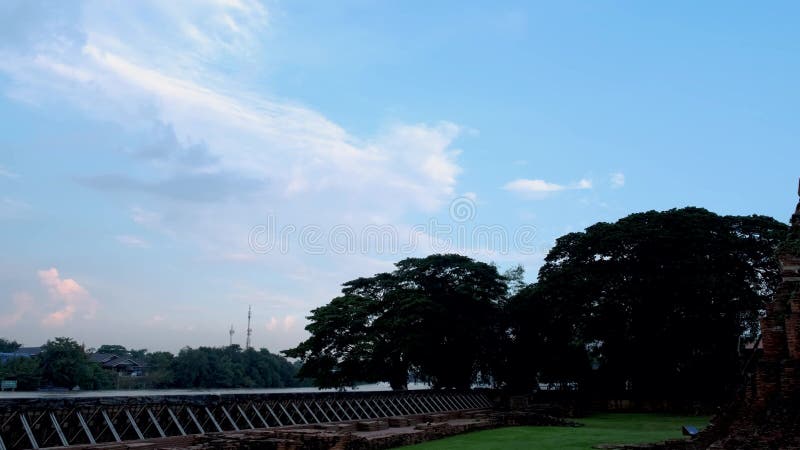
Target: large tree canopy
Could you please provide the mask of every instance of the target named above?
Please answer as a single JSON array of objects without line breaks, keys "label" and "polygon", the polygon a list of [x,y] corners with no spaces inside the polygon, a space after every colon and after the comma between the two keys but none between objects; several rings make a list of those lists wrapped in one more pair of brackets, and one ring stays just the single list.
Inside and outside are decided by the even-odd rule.
[{"label": "large tree canopy", "polygon": [[508,290],[506,279],[494,266],[459,255],[448,254],[417,258],[409,258],[397,263],[395,271],[345,282],[341,296],[332,300],[329,304],[313,310],[307,329],[312,336],[293,349],[283,351],[287,356],[300,358],[304,363],[299,375],[315,379],[319,387],[341,387],[369,381],[388,381],[394,389],[405,389],[410,372],[438,388],[467,388],[479,377],[489,377],[499,338],[499,310]]},{"label": "large tree canopy", "polygon": [[14,352],[22,346],[17,342],[12,340],[8,340],[4,338],[0,338],[0,353],[10,353]]},{"label": "large tree canopy", "polygon": [[90,381],[92,376],[92,367],[82,346],[72,339],[64,337],[58,337],[47,342],[43,347],[40,355],[41,363],[41,369],[43,378],[52,382],[53,386],[69,388],[84,385]]},{"label": "large tree canopy", "polygon": [[725,388],[736,381],[741,338],[756,335],[759,315],[780,280],[774,249],[786,236],[787,226],[766,216],[720,216],[698,207],[634,214],[613,223],[598,223],[581,232],[560,237],[546,259],[537,283],[522,290],[509,303],[511,332],[515,339],[507,356],[515,374],[508,381],[518,387],[531,386],[540,381],[585,381],[591,372],[595,388],[611,394],[623,393],[644,396],[682,395],[695,397],[720,396]]},{"label": "large tree canopy", "polygon": [[184,388],[290,387],[302,384],[295,377],[296,370],[286,359],[265,349],[257,350],[250,348],[243,350],[237,345],[217,348],[201,347],[194,349],[187,347],[183,349],[175,356],[163,353],[149,355],[149,361],[162,366],[155,370],[168,370],[169,385]]}]

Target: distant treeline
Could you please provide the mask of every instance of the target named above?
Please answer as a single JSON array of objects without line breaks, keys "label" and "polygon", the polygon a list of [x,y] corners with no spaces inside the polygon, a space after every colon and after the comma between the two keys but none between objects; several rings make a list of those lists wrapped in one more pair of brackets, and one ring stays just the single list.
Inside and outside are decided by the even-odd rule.
[{"label": "distant treeline", "polygon": [[[267,350],[243,349],[237,345],[217,348],[205,347],[182,349],[176,356],[169,352],[148,352],[144,350],[129,350],[119,345],[104,345],[97,349],[97,353],[108,353],[132,358],[141,364],[142,368],[138,376],[126,376],[103,368],[100,364],[91,361],[89,352],[71,338],[61,337],[48,341],[42,348],[42,352],[34,356],[8,358],[0,367],[0,378],[17,380],[17,390],[33,390],[52,387],[71,389],[75,387],[85,390],[137,388],[273,388],[302,386],[308,384],[295,377],[299,367],[281,356],[271,353]],[[13,353],[21,346],[16,342],[0,338],[0,353]]]}]

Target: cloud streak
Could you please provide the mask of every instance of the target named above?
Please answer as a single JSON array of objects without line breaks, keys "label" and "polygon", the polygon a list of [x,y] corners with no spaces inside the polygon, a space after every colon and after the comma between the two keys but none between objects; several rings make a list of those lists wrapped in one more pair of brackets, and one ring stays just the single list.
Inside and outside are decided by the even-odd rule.
[{"label": "cloud streak", "polygon": [[12,303],[14,306],[14,310],[7,314],[0,315],[0,326],[5,327],[9,327],[18,323],[23,317],[33,306],[33,298],[28,292],[17,292],[12,297]]},{"label": "cloud streak", "polygon": [[612,188],[616,189],[624,187],[626,181],[624,173],[620,172],[610,174],[610,183]]},{"label": "cloud streak", "polygon": [[591,180],[587,179],[582,179],[576,182],[567,185],[554,183],[539,179],[529,179],[521,178],[508,182],[503,189],[513,192],[538,197],[542,197],[557,192],[569,190],[581,190],[592,189],[593,185]]},{"label": "cloud streak", "polygon": [[[247,240],[250,229],[270,215],[277,217],[281,224],[331,226],[343,223],[356,229],[375,223],[407,224],[414,215],[440,212],[455,195],[461,170],[457,142],[466,132],[461,126],[447,120],[382,123],[373,130],[353,131],[308,105],[281,97],[252,82],[265,67],[260,66],[270,32],[271,13],[260,2],[245,0],[204,0],[195,2],[25,2],[0,10],[0,22],[14,24],[0,31],[0,71],[6,96],[36,108],[52,108],[117,129],[115,144],[86,152],[114,151],[114,166],[92,165],[72,179],[104,195],[131,223],[109,234],[121,245],[144,248],[143,229],[181,243],[178,247],[200,260],[231,264],[261,264],[270,274],[270,289],[275,295],[314,299],[311,306],[331,297],[340,281],[370,272],[378,262],[369,258],[309,258],[305,255],[252,255]],[[53,327],[92,313],[97,305],[86,290],[59,294],[63,281],[55,268],[39,275],[50,291],[51,309],[43,323]],[[308,305],[276,313],[276,329],[300,333],[295,317],[303,317]],[[293,282],[298,273],[313,281]],[[7,202],[0,198],[0,220]]]},{"label": "cloud streak", "polygon": [[19,175],[13,172],[1,165],[0,166],[0,177],[9,178],[13,179],[19,177]]},{"label": "cloud streak", "polygon": [[[142,207],[163,218],[162,228],[180,229],[187,238],[198,234],[206,247],[217,245],[221,254],[239,254],[242,248],[230,248],[226,235],[234,228],[241,237],[247,234],[243,224],[257,223],[252,204],[268,205],[289,222],[340,222],[379,216],[396,221],[409,212],[438,210],[453,197],[460,169],[455,141],[462,135],[462,128],[450,122],[388,124],[374,134],[357,136],[308,106],[251,91],[232,75],[239,63],[251,68],[254,60],[243,58],[261,48],[258,37],[268,32],[268,11],[257,2],[210,1],[185,4],[180,8],[159,3],[123,3],[113,7],[96,3],[82,3],[80,11],[61,15],[75,18],[74,22],[60,21],[57,26],[47,25],[54,20],[31,13],[31,21],[41,20],[24,33],[27,45],[0,44],[0,54],[9,62],[0,68],[12,81],[9,96],[45,106],[51,97],[66,100],[93,118],[113,121],[138,135],[149,136],[153,145],[127,151],[143,168],[144,178],[127,174],[96,174],[83,177],[79,182],[121,198],[137,192],[152,197]],[[221,202],[225,204],[227,225],[218,225],[221,215],[212,213]],[[186,205],[193,202],[216,203],[212,205]],[[346,201],[347,210],[337,203]]]},{"label": "cloud streak", "polygon": [[293,329],[297,323],[297,317],[290,315],[282,317],[271,317],[269,321],[265,325],[265,329],[269,332],[288,332],[293,331]]},{"label": "cloud streak", "polygon": [[143,239],[136,236],[128,235],[119,235],[114,238],[120,243],[125,246],[133,248],[149,248],[149,243]]},{"label": "cloud streak", "polygon": [[6,197],[0,197],[0,220],[4,220],[21,219],[29,216],[32,209],[31,205],[23,201],[14,198]]}]

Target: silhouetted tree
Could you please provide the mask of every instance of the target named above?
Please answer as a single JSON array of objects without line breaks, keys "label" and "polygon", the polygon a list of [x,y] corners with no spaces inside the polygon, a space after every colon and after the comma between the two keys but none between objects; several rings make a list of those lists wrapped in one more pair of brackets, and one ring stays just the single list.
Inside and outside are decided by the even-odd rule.
[{"label": "silhouetted tree", "polygon": [[298,375],[314,379],[319,387],[342,387],[361,382],[388,381],[394,389],[406,389],[409,373],[429,382],[436,388],[468,388],[479,378],[488,379],[492,373],[493,355],[501,341],[498,325],[500,306],[508,291],[506,278],[498,273],[496,267],[459,255],[450,254],[406,259],[397,263],[395,271],[344,283],[343,295],[334,299],[327,305],[313,310],[307,329],[312,336],[296,347],[282,352],[287,356],[299,358],[304,362]]},{"label": "silhouetted tree", "polygon": [[592,377],[595,387],[613,395],[718,397],[724,394],[724,389],[737,381],[739,344],[742,337],[752,337],[757,333],[758,317],[779,281],[779,270],[773,251],[786,234],[787,226],[766,216],[720,216],[698,207],[633,214],[614,223],[597,223],[583,232],[569,234],[558,239],[540,271],[537,284],[519,292],[509,305],[515,343],[511,351],[517,375],[526,374],[512,383],[522,386],[550,380],[586,380],[591,360],[596,365]]},{"label": "silhouetted tree", "polygon": [[129,351],[124,346],[120,345],[114,345],[104,344],[97,348],[96,352],[106,354],[112,354],[120,356],[130,356]]},{"label": "silhouetted tree", "polygon": [[15,341],[2,338],[0,338],[0,353],[9,353],[14,352],[20,348],[21,344]]}]

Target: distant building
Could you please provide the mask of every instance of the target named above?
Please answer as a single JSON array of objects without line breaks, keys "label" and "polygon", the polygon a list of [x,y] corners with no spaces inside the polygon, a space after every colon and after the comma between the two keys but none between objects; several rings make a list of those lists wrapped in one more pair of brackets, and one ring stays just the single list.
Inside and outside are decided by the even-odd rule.
[{"label": "distant building", "polygon": [[101,365],[102,368],[108,370],[113,371],[120,375],[133,376],[140,376],[144,374],[145,369],[145,365],[131,357],[113,354],[99,353],[93,353],[88,356],[90,361]]},{"label": "distant building", "polygon": [[42,352],[42,347],[21,347],[14,352],[10,352],[0,353],[0,363],[4,364],[10,360],[17,358],[27,358],[37,356]]},{"label": "distant building", "polygon": [[33,356],[37,356],[41,353],[43,349],[42,346],[38,346],[40,347],[21,347],[14,353],[23,356],[31,357]]}]

